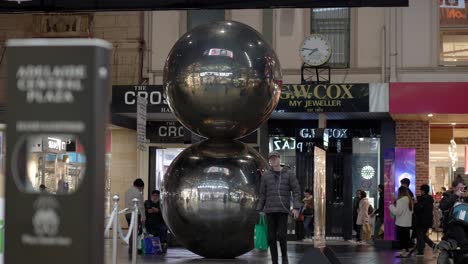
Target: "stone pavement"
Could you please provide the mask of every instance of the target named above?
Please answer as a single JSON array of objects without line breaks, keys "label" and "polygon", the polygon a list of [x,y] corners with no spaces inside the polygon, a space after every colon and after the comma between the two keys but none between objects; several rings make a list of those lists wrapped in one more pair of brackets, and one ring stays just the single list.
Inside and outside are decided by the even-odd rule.
[{"label": "stone pavement", "polygon": [[[334,251],[343,264],[436,264],[436,259],[431,249],[427,248],[424,257],[413,257],[401,259],[394,257],[397,255],[397,251],[375,249],[372,245],[355,245],[349,242],[329,242],[328,244]],[[254,250],[233,260],[217,260],[205,259],[183,248],[169,248],[167,256],[138,256],[137,261],[138,264],[156,263],[169,263],[173,264],[178,263],[213,264],[267,264],[271,262],[268,252],[261,252]],[[307,243],[297,242],[288,242],[289,260],[291,264],[298,264],[304,253],[312,245]],[[128,256],[126,246],[119,242],[118,257],[118,264],[124,264],[131,263]],[[105,240],[105,252],[106,260],[105,264],[111,264],[111,240]]]}]

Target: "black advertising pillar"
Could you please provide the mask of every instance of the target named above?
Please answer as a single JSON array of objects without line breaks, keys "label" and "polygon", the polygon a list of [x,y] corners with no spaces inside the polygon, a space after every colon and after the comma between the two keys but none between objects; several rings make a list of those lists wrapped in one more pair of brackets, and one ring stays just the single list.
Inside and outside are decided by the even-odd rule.
[{"label": "black advertising pillar", "polygon": [[105,41],[93,39],[29,39],[7,41],[7,143],[6,180],[5,263],[34,263],[103,264],[104,216],[105,133],[109,115],[109,98],[111,45]]}]

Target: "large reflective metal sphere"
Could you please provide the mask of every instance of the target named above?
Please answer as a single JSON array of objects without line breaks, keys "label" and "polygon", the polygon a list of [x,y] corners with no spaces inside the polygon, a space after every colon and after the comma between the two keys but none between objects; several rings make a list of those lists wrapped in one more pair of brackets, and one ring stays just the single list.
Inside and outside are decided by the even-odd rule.
[{"label": "large reflective metal sphere", "polygon": [[274,51],[258,32],[246,25],[232,21],[221,21],[197,27],[180,38],[174,46],[167,59],[164,71],[164,83],[165,91],[170,108],[182,124],[195,133],[208,138],[223,138],[230,139],[242,137],[256,130],[270,115],[277,105],[281,91],[282,78],[280,64]]},{"label": "large reflective metal sphere", "polygon": [[258,220],[258,214],[255,209],[257,201],[260,182],[260,171],[268,166],[266,162],[254,149],[238,141],[232,140],[221,142],[209,140],[192,146],[185,150],[172,162],[164,178],[162,196],[162,213],[168,227],[182,245],[191,251],[207,258],[233,258],[243,254],[253,249],[254,226]]}]

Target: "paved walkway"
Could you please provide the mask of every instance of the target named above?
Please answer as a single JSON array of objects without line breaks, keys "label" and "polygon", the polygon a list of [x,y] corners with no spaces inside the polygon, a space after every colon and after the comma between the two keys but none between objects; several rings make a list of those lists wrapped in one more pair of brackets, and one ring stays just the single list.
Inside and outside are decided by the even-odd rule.
[{"label": "paved walkway", "polygon": [[[348,242],[331,242],[327,245],[334,250],[337,256],[343,264],[430,264],[436,264],[436,258],[428,247],[424,257],[413,257],[402,259],[396,258],[396,251],[375,249],[372,245],[355,245]],[[183,248],[169,248],[167,256],[138,256],[137,263],[141,264],[145,263],[184,263],[207,264],[268,264],[272,262],[267,252],[252,251],[233,260],[215,260],[205,259]],[[303,256],[307,249],[311,247],[311,244],[299,242],[288,242],[289,260],[291,264],[297,264]],[[131,263],[128,256],[126,247],[123,243],[119,243],[119,256],[118,264],[124,264]],[[106,260],[105,264],[111,264],[111,240],[106,240],[105,244],[106,256]]]}]

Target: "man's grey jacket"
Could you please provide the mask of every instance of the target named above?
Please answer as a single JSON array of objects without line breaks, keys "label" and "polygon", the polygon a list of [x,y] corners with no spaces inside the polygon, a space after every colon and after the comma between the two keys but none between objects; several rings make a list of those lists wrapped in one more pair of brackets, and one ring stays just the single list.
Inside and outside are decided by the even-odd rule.
[{"label": "man's grey jacket", "polygon": [[299,185],[297,179],[293,173],[288,167],[283,167],[279,176],[275,176],[271,168],[262,176],[260,190],[260,195],[257,210],[267,213],[290,213],[291,193],[292,191],[293,205],[293,209],[299,209],[302,205],[300,198],[301,197]]}]

